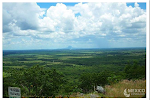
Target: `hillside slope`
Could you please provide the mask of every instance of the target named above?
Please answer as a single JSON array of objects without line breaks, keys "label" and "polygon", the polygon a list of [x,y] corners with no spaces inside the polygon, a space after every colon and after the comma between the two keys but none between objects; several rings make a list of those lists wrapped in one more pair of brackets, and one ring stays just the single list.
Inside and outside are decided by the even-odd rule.
[{"label": "hillside slope", "polygon": [[[70,95],[70,97],[75,98],[126,98],[126,94],[130,94],[129,98],[141,98],[147,96],[145,95],[146,93],[146,80],[123,80],[115,84],[109,85],[105,85],[106,94],[98,93],[97,92],[97,91],[90,93],[86,94],[80,93]],[[124,90],[127,89],[127,91],[125,94]],[[131,90],[131,89],[134,91],[129,91],[128,93],[128,89]]]}]

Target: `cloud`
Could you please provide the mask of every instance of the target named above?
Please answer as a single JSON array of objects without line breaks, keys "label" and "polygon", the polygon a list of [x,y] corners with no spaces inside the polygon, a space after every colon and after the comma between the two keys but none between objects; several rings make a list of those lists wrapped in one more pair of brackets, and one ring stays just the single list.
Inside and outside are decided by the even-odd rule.
[{"label": "cloud", "polygon": [[65,5],[61,3],[57,3],[56,6],[51,6],[47,11],[47,17],[51,18],[55,23],[55,26],[54,24],[56,31],[63,31],[67,33],[68,32],[73,30],[74,28],[74,23],[75,17],[73,12],[71,11],[73,10],[67,9],[66,5]]},{"label": "cloud", "polygon": [[[44,38],[51,43],[66,43],[70,41],[75,41],[69,43],[79,43],[78,46],[81,42],[89,43],[93,43],[94,47],[96,43],[99,44],[103,41],[107,44],[111,45],[111,42],[117,41],[118,42],[123,40],[129,43],[129,40],[138,41],[144,41],[142,45],[145,45],[146,29],[146,11],[140,8],[139,4],[135,3],[135,7],[127,6],[126,3],[108,2],[110,3],[92,2],[88,3],[79,3],[72,6],[67,6],[62,3],[57,3],[56,6],[51,6],[47,9],[40,8],[36,3],[3,3],[3,41],[7,41],[7,39],[14,38],[19,36],[23,38],[27,36],[33,39],[38,39],[45,42]],[[102,45],[104,43],[101,43],[101,47]],[[114,45],[112,42],[112,46]]]},{"label": "cloud", "polygon": [[[35,30],[37,29],[39,24],[38,23],[38,13],[42,12],[41,11],[40,7],[36,5],[38,4],[34,3],[3,3],[3,26],[8,26],[8,24],[14,20],[16,20],[16,26],[20,27],[21,30],[26,30],[30,29]],[[6,32],[4,31],[8,31],[4,29],[3,31]]]}]

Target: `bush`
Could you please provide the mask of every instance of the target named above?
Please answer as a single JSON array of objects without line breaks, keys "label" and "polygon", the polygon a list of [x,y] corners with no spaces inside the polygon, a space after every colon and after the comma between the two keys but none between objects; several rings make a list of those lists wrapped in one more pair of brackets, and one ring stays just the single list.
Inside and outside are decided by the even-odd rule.
[{"label": "bush", "polygon": [[82,88],[83,92],[86,93],[90,91],[91,89],[92,91],[95,85],[95,87],[99,85],[102,86],[103,86],[107,84],[108,84],[108,82],[109,72],[105,71],[104,71],[100,73],[85,73],[81,75],[80,79],[79,79],[81,83],[79,87]]},{"label": "bush", "polygon": [[11,86],[20,87],[22,91],[22,94],[27,95],[30,97],[45,96],[55,96],[58,92],[59,91],[61,86],[64,82],[63,75],[59,73],[54,69],[50,70],[43,67],[41,67],[37,65],[27,69],[18,70],[14,70],[11,74],[11,76],[9,77],[4,78],[3,83],[3,97],[8,97],[8,93],[7,91],[9,86]]}]

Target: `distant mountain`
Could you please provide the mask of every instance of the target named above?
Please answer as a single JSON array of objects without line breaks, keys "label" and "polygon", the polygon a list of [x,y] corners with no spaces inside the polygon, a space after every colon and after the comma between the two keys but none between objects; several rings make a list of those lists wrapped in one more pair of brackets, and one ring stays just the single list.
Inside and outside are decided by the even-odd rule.
[{"label": "distant mountain", "polygon": [[74,48],[71,46],[69,46],[65,49],[69,49],[70,50]]}]

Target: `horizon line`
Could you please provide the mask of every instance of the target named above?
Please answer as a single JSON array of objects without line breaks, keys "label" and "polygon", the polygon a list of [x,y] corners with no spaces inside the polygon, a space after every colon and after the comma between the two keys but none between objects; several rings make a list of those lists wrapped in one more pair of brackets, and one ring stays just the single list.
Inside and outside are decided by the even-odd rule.
[{"label": "horizon line", "polygon": [[2,51],[15,51],[28,50],[70,50],[83,49],[117,49],[130,48],[147,48],[145,47],[114,47],[100,48],[74,48],[74,47],[70,49],[68,48],[63,48],[49,49],[5,49]]}]

